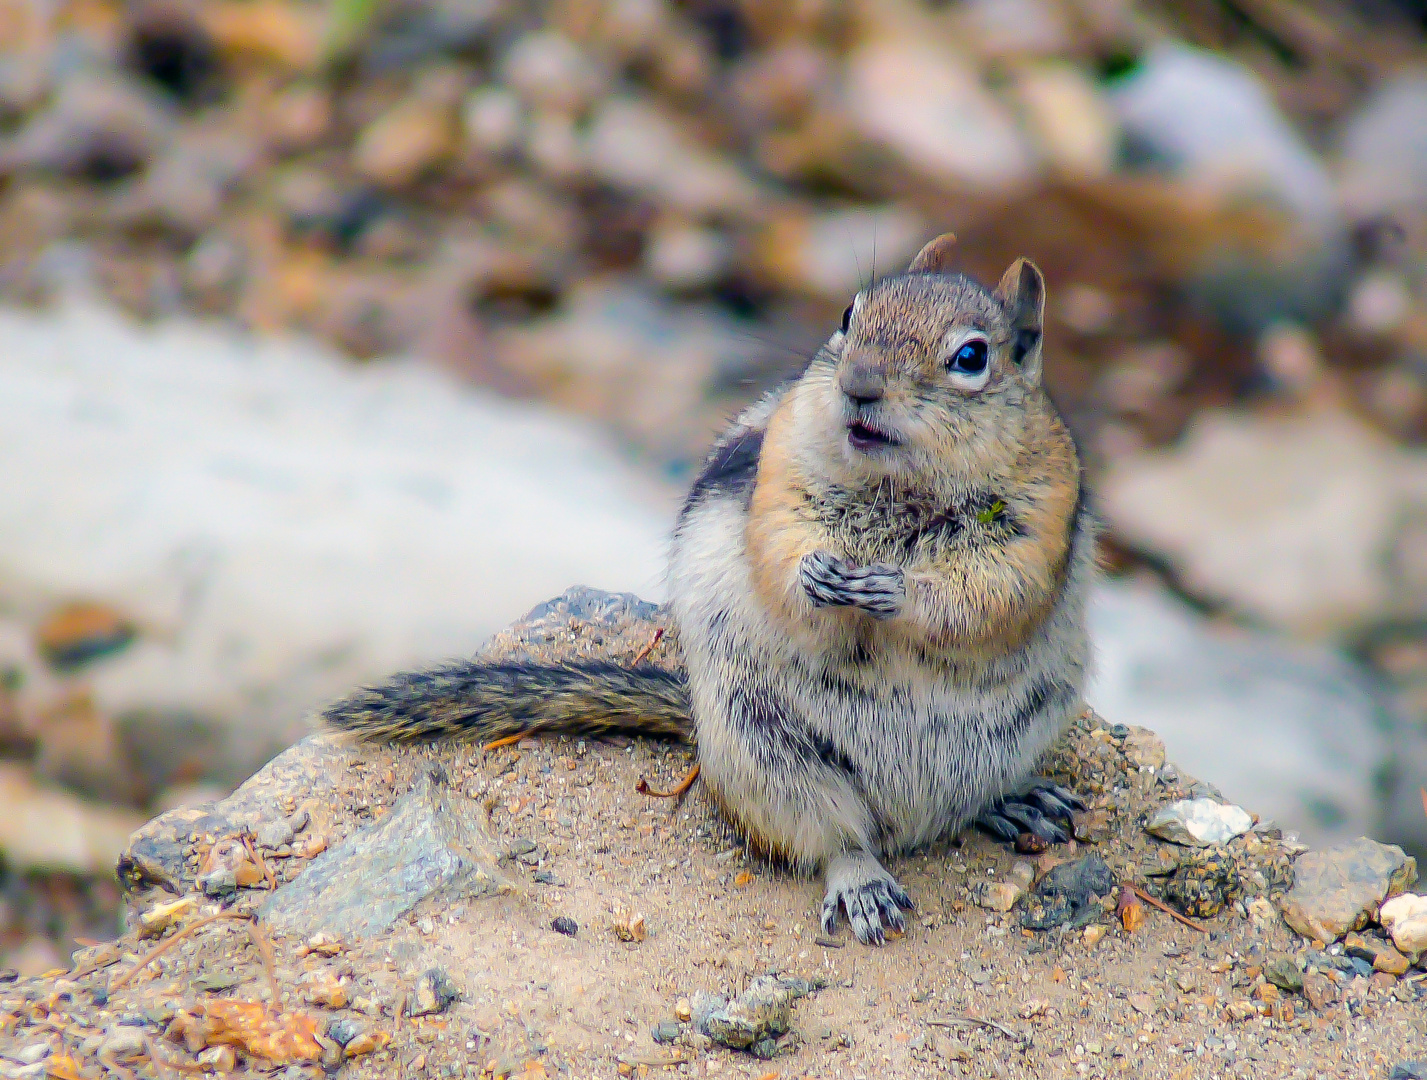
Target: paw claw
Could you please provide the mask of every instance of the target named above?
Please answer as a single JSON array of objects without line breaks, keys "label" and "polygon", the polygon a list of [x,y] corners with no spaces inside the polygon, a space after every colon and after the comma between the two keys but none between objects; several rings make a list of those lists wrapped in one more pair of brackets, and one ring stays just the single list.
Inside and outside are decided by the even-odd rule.
[{"label": "paw claw", "polygon": [[828,871],[828,889],[822,909],[822,922],[825,933],[836,926],[839,910],[845,911],[849,927],[859,942],[870,945],[885,944],[887,928],[903,934],[907,926],[900,910],[913,908],[912,901],[905,891],[871,856],[860,853],[834,861]]}]

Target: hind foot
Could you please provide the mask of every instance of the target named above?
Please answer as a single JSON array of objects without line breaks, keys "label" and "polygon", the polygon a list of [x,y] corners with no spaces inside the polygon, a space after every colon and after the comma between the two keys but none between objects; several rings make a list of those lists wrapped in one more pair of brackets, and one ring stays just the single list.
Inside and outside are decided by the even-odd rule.
[{"label": "hind foot", "polygon": [[825,875],[826,892],[822,910],[821,922],[824,933],[831,934],[836,927],[840,908],[844,910],[853,933],[862,944],[885,944],[885,929],[903,933],[906,925],[900,909],[912,910],[914,906],[906,892],[872,855],[859,851],[837,857],[830,862]]},{"label": "hind foot", "polygon": [[1043,777],[1034,777],[1019,790],[1007,795],[987,808],[975,821],[978,826],[1002,840],[1014,841],[1025,832],[1047,843],[1065,843],[1070,838],[1073,811],[1086,809],[1085,803],[1070,790]]}]

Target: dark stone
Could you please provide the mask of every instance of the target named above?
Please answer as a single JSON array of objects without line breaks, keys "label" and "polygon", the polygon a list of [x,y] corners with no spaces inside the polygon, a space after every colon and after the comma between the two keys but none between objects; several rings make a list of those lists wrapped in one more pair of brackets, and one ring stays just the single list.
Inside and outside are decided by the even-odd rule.
[{"label": "dark stone", "polygon": [[1242,893],[1242,881],[1231,855],[1224,848],[1216,847],[1186,855],[1165,884],[1163,898],[1183,914],[1195,918],[1211,918],[1218,914]]},{"label": "dark stone", "polygon": [[1263,968],[1264,977],[1270,983],[1282,990],[1289,992],[1300,992],[1303,988],[1303,974],[1294,958],[1290,956],[1276,956],[1267,961]]},{"label": "dark stone", "polygon": [[679,1037],[681,1029],[679,1023],[672,1021],[662,1021],[651,1028],[651,1037],[656,1043],[667,1044],[674,1042]]},{"label": "dark stone", "polygon": [[425,972],[419,977],[414,993],[409,1001],[408,1014],[413,1017],[438,1014],[445,1011],[459,996],[459,992],[450,981],[443,969],[433,967]]},{"label": "dark stone", "polygon": [[328,1037],[344,1047],[353,1039],[364,1032],[365,1026],[357,1020],[343,1017],[333,1019],[329,1025],[327,1031]]},{"label": "dark stone", "polygon": [[1101,913],[1097,899],[1113,892],[1117,883],[1114,873],[1102,859],[1093,854],[1055,867],[1045,875],[1034,889],[1034,900],[1022,915],[1022,926],[1034,930],[1047,930],[1060,925],[1083,926],[1094,920]]},{"label": "dark stone", "polygon": [[571,937],[576,936],[578,929],[578,925],[575,920],[567,916],[558,916],[551,923],[552,929],[561,934]]}]

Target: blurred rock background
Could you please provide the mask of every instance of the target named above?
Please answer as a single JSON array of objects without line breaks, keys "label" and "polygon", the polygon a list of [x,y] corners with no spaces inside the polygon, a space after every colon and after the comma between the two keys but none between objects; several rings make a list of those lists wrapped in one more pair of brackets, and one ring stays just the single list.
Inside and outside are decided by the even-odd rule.
[{"label": "blurred rock background", "polygon": [[1178,763],[1314,841],[1365,832],[1427,852],[1419,790],[1427,767],[1427,48],[1427,10],[1413,0],[0,0],[0,454],[0,967],[54,967],[76,937],[111,933],[115,840],[145,814],[228,787],[300,730],[313,703],[399,666],[468,650],[524,608],[576,581],[658,596],[663,535],[679,492],[720,421],[788,371],[829,332],[851,293],[946,228],[957,231],[966,272],[990,281],[1018,254],[1035,257],[1050,278],[1047,381],[1081,439],[1105,519],[1109,582],[1094,608],[1102,660],[1091,698],[1110,719],[1160,729]]}]

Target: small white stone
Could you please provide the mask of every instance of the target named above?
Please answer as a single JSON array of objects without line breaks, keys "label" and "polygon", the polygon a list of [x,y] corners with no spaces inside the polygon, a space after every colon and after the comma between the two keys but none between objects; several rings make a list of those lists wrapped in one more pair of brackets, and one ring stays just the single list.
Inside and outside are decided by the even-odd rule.
[{"label": "small white stone", "polygon": [[1412,956],[1427,952],[1427,896],[1405,893],[1383,902],[1379,912],[1379,921],[1391,935],[1394,943],[1405,955]]},{"label": "small white stone", "polygon": [[1249,831],[1253,825],[1253,818],[1240,807],[1202,798],[1178,801],[1161,808],[1145,826],[1147,832],[1170,841],[1188,846],[1206,846],[1223,843]]}]

